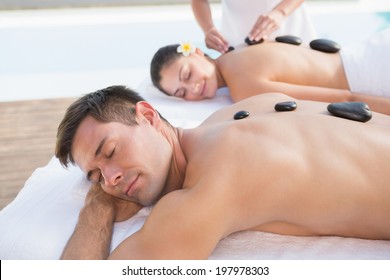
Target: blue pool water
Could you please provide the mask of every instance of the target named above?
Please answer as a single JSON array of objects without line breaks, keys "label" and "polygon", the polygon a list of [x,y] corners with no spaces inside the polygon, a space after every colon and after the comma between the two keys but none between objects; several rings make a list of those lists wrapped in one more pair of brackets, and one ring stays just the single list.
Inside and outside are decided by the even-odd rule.
[{"label": "blue pool water", "polygon": [[324,37],[328,37],[329,39],[333,39],[343,44],[349,44],[358,42],[368,38],[370,35],[387,28],[390,28],[390,2],[389,4],[389,11],[372,13],[363,13],[365,12],[358,13],[327,15],[322,15],[322,14],[313,16],[312,19],[319,36]]}]

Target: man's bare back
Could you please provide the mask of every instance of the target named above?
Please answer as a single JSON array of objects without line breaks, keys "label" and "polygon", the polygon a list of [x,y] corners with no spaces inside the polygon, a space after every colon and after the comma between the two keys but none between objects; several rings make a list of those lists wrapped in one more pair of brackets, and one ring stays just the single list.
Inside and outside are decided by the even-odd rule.
[{"label": "man's bare back", "polygon": [[[221,238],[235,232],[245,230],[255,230],[283,234],[303,236],[332,235],[373,239],[390,239],[390,223],[387,217],[390,210],[390,174],[385,167],[390,160],[390,118],[376,113],[370,123],[362,123],[330,116],[326,109],[327,104],[308,101],[297,101],[299,107],[293,112],[275,112],[273,104],[292,99],[284,95],[268,94],[253,97],[217,112],[196,129],[183,131],[181,143],[187,163],[186,176],[182,190],[172,192],[163,197],[157,204],[143,228],[113,253],[113,258],[121,258],[127,255],[126,251],[144,240],[145,235],[153,239],[153,232],[159,232],[158,240],[151,243],[159,249],[146,252],[157,258],[207,258]],[[235,121],[232,116],[241,109],[250,112],[249,117]],[[142,258],[149,255],[137,252],[137,256]]]},{"label": "man's bare back", "polygon": [[[272,105],[277,102],[291,98],[270,95],[266,97],[252,98],[222,110],[212,116],[196,130],[184,134],[182,142],[188,162],[187,178],[189,183],[184,186],[190,188],[211,188],[219,195],[213,199],[224,202],[225,215],[240,215],[229,224],[231,232],[247,229],[252,229],[277,233],[297,235],[335,235],[379,239],[390,239],[390,223],[386,217],[390,210],[390,176],[385,167],[390,161],[390,118],[376,115],[370,124],[356,122],[331,116],[326,111],[326,104],[298,100],[298,109],[293,112],[275,112]],[[233,120],[234,113],[240,110],[250,111],[250,116],[241,120]]]},{"label": "man's bare back", "polygon": [[[139,125],[131,126],[115,122],[101,123],[89,116],[83,120],[75,135],[73,147],[75,162],[90,176],[99,178],[100,185],[93,187],[87,196],[86,205],[81,212],[78,224],[64,252],[63,258],[106,258],[114,221],[135,210],[127,210],[126,200],[138,202],[149,201],[157,194],[156,183],[165,180],[165,187],[143,227],[120,244],[109,257],[125,259],[190,259],[207,258],[222,238],[237,231],[254,230],[293,235],[305,236],[332,235],[373,239],[390,239],[390,222],[387,216],[390,210],[390,174],[387,167],[390,160],[390,117],[375,113],[369,122],[363,123],[330,116],[326,109],[327,104],[310,101],[296,101],[298,106],[294,112],[275,112],[274,104],[292,99],[283,94],[265,94],[252,97],[216,112],[198,127],[185,130],[162,124],[159,116],[150,104],[139,101],[134,108]],[[244,119],[234,120],[233,115],[240,110],[246,110],[251,114]],[[171,162],[167,176],[163,162],[167,159]],[[113,196],[123,198],[118,202]],[[153,164],[152,170],[144,169]]]}]

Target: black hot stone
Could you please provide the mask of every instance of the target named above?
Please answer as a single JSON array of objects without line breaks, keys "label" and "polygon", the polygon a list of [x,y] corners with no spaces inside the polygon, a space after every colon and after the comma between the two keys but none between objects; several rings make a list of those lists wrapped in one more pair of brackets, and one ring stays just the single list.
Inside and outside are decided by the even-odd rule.
[{"label": "black hot stone", "polygon": [[291,44],[296,45],[300,45],[302,42],[301,38],[294,36],[290,35],[287,35],[283,36],[279,36],[275,38],[275,41],[283,43]]},{"label": "black hot stone", "polygon": [[238,111],[238,112],[234,114],[234,119],[237,120],[245,118],[249,116],[251,114],[247,111]]},{"label": "black hot stone", "polygon": [[292,111],[296,109],[297,107],[297,106],[296,102],[292,101],[287,101],[285,102],[281,102],[276,104],[274,108],[275,108],[275,110],[279,112],[286,111]]},{"label": "black hot stone", "polygon": [[339,52],[340,48],[340,45],[337,43],[333,41],[326,39],[317,39],[310,42],[310,47],[315,50],[328,53],[335,53]]},{"label": "black hot stone", "polygon": [[264,40],[262,37],[259,41],[257,41],[253,40],[253,41],[248,38],[250,37],[246,37],[245,39],[245,43],[249,45],[253,45],[262,43]]},{"label": "black hot stone", "polygon": [[348,119],[362,122],[366,122],[370,120],[372,117],[372,113],[369,107],[366,103],[362,102],[341,102],[339,103],[333,103],[329,104],[327,108],[329,112],[335,116]]},{"label": "black hot stone", "polygon": [[228,50],[226,51],[229,52],[234,50],[236,49],[232,46],[229,46]]}]

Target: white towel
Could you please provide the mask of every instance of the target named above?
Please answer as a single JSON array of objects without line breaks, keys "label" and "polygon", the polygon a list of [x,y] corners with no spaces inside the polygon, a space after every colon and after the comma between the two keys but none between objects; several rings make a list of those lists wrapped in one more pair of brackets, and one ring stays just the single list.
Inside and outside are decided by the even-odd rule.
[{"label": "white towel", "polygon": [[[259,16],[268,13],[282,1],[280,0],[239,0],[222,0],[221,32],[228,42],[233,46],[244,45],[244,40],[252,29]],[[307,43],[316,38],[316,32],[303,3],[300,7],[299,7],[283,21],[281,25],[278,29],[268,36],[268,40],[274,40],[276,36],[289,35],[299,36],[305,43]]]},{"label": "white towel", "polygon": [[390,84],[389,80],[390,70],[390,29],[387,29],[374,35],[366,42],[346,47],[341,48],[340,53],[347,78],[351,91],[353,92],[379,96],[390,97]]}]

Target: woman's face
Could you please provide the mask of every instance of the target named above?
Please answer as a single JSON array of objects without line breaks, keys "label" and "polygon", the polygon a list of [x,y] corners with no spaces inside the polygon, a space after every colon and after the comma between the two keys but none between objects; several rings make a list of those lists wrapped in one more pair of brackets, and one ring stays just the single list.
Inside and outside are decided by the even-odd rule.
[{"label": "woman's face", "polygon": [[186,57],[182,56],[171,63],[163,67],[160,74],[162,78],[160,84],[160,85],[169,95],[190,100],[200,100],[214,97],[218,88],[217,72],[214,64],[204,56],[204,54],[200,52],[195,52]]}]

